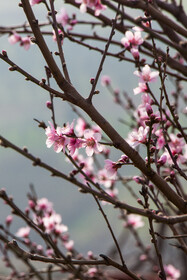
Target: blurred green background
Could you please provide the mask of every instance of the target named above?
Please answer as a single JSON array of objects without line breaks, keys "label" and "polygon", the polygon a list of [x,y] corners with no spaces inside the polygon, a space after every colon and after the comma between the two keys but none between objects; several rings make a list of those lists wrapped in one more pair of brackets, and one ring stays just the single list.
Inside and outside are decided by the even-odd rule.
[{"label": "blurred green background", "polygon": [[[100,213],[92,197],[79,193],[76,187],[60,179],[52,177],[48,172],[38,167],[33,167],[29,161],[12,150],[0,148],[0,188],[6,188],[8,195],[12,195],[16,203],[24,210],[27,205],[27,200],[26,196],[29,190],[29,184],[33,184],[37,192],[39,198],[46,197],[53,202],[55,211],[62,215],[63,223],[68,225],[71,237],[75,242],[75,246],[78,251],[85,253],[90,249],[97,253],[106,253],[113,241]],[[63,153],[57,154],[52,149],[47,149],[45,143],[46,137],[44,132],[33,119],[43,120],[46,124],[51,118],[50,112],[45,104],[49,97],[48,93],[30,82],[26,82],[19,73],[8,71],[8,65],[0,60],[0,134],[20,147],[26,146],[29,151],[54,167],[64,172],[68,172],[73,168],[65,162]],[[87,96],[91,88],[89,80],[96,75],[97,69],[101,58],[100,54],[88,50],[65,40],[63,47],[72,82],[82,95]],[[44,67],[45,63],[40,54],[36,45],[32,45],[27,52],[17,44],[12,46],[8,42],[6,35],[0,37],[0,51],[6,50],[10,59],[38,79],[45,77]],[[133,75],[134,68],[129,62],[119,62],[112,58],[106,58],[102,74],[111,76],[113,86],[129,93],[138,106],[141,96],[133,97],[133,89],[138,83],[137,77]],[[128,115],[114,103],[110,95],[106,89],[100,86],[100,81],[97,88],[101,93],[93,99],[96,107],[115,127],[123,137],[127,136],[128,128],[118,122],[119,117],[128,121]],[[20,24],[26,21],[22,9],[18,7],[19,1],[1,1],[0,18],[0,26],[8,26]],[[55,103],[57,124],[62,125],[66,122],[77,118],[68,104],[57,99]],[[110,206],[105,206],[107,214],[117,236],[121,233],[122,224],[118,219],[119,213]],[[6,215],[10,213],[10,209],[0,200],[0,223],[4,222]],[[45,20],[43,13],[44,9],[43,5],[35,5],[34,10],[41,19]],[[136,174],[132,168],[123,168],[123,176]],[[56,51],[56,45],[49,36],[47,40],[51,51]],[[17,218],[12,231],[17,232],[18,227],[25,225]],[[69,13],[77,12],[79,20],[82,16],[78,11],[69,6],[65,6]],[[122,201],[130,199],[128,192],[122,189]],[[99,33],[109,37],[110,29],[106,28]],[[55,1],[58,10],[63,5],[63,1]],[[157,94],[159,94],[159,84],[153,86]],[[121,154],[113,154],[113,160],[117,160]],[[118,39],[123,36],[116,34],[114,38]],[[82,27],[82,31],[87,30],[86,27]],[[96,45],[100,43],[90,42]],[[131,251],[130,247],[127,252]]]}]

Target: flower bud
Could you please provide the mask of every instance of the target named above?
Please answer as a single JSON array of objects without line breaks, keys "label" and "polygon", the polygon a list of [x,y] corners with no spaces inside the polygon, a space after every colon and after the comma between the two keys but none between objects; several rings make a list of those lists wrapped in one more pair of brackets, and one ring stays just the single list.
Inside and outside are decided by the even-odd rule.
[{"label": "flower bud", "polygon": [[52,108],[52,103],[49,101],[46,102],[46,107],[51,110]]},{"label": "flower bud", "polygon": [[147,102],[145,108],[146,106],[146,111],[149,116],[152,114],[153,114],[153,110],[150,104],[148,103]]}]

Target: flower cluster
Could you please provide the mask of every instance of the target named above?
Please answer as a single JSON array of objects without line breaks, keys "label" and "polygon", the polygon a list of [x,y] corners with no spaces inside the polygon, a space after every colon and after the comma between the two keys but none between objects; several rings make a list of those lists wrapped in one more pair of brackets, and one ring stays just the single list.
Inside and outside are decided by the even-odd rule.
[{"label": "flower cluster", "polygon": [[83,131],[83,135],[81,135],[81,130],[78,131],[79,137],[75,134],[74,127],[74,122],[72,122],[70,126],[68,122],[64,127],[57,127],[56,130],[51,122],[49,122],[50,126],[47,127],[46,130],[47,139],[46,142],[47,147],[50,148],[53,144],[54,146],[54,150],[58,153],[62,151],[65,152],[66,147],[67,147],[71,155],[72,156],[73,156],[76,150],[80,148],[85,148],[87,156],[91,156],[95,153],[99,153],[102,152],[103,148],[101,144],[98,142],[101,140],[101,136],[100,132],[96,132],[92,129],[86,129]]},{"label": "flower cluster", "polygon": [[[31,198],[28,202],[29,206],[26,210],[27,215],[32,214],[32,218],[33,222],[37,225],[46,233],[50,234],[52,238],[56,239],[59,238],[60,242],[61,240],[63,246],[69,251],[73,250],[74,243],[73,241],[69,239],[68,228],[67,226],[62,223],[62,219],[60,215],[55,212],[53,208],[53,204],[46,198],[42,198],[37,200]],[[29,236],[31,228],[28,226],[24,227],[22,227],[17,231],[16,236],[23,238],[24,238],[25,242],[26,243],[30,245],[31,241]],[[51,248],[50,250],[46,250],[46,255],[51,255],[53,251]]]}]

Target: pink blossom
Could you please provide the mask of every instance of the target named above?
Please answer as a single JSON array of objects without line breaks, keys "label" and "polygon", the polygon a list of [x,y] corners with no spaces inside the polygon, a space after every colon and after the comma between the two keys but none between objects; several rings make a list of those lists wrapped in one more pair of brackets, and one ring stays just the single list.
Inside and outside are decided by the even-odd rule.
[{"label": "pink blossom", "polygon": [[147,90],[147,85],[144,83],[138,83],[138,87],[134,88],[133,90],[135,95],[139,94],[140,93],[146,92]]},{"label": "pink blossom", "polygon": [[169,145],[172,151],[173,155],[177,153],[177,154],[182,153],[183,148],[185,144],[184,139],[182,138],[177,137],[175,134],[172,133],[169,135],[171,140],[169,143]]},{"label": "pink blossom", "polygon": [[46,250],[46,255],[49,257],[53,257],[54,255],[54,250],[51,248],[50,248]]},{"label": "pink blossom", "polygon": [[14,44],[20,41],[21,41],[21,36],[15,32],[13,32],[13,34],[8,37],[8,40],[10,44]]},{"label": "pink blossom", "polygon": [[104,86],[109,86],[111,83],[111,78],[107,75],[103,75],[101,78],[101,85]]},{"label": "pink blossom", "polygon": [[125,48],[127,48],[136,47],[142,44],[143,42],[143,38],[141,36],[141,32],[139,31],[135,31],[134,34],[130,31],[126,31],[125,35],[126,36],[121,39],[122,46],[123,44]]},{"label": "pink blossom", "polygon": [[132,147],[136,147],[138,144],[143,143],[143,144],[147,143],[147,136],[149,131],[149,127],[144,128],[143,126],[140,126],[137,132],[137,130],[132,131],[129,135],[127,141]]},{"label": "pink blossom", "polygon": [[30,227],[24,227],[20,228],[17,232],[16,235],[19,237],[27,238],[29,235],[30,231]]},{"label": "pink blossom", "polygon": [[133,47],[133,48],[130,49],[130,51],[133,56],[135,60],[139,60],[140,56],[138,48]]},{"label": "pink blossom", "polygon": [[81,148],[83,145],[84,141],[82,139],[74,137],[70,138],[70,141],[68,145],[67,145],[69,152],[70,150],[70,155],[73,156],[76,150],[77,149]]},{"label": "pink blossom", "polygon": [[163,148],[165,144],[165,139],[163,134],[162,129],[160,129],[156,131],[155,134],[158,138],[157,139],[156,146],[159,150]]},{"label": "pink blossom", "polygon": [[28,50],[30,48],[31,42],[29,37],[27,36],[22,38],[21,39],[20,45],[23,46],[25,50]]},{"label": "pink blossom", "polygon": [[144,180],[142,177],[138,176],[134,176],[133,179],[136,183],[141,184],[145,181]]},{"label": "pink blossom", "polygon": [[93,158],[90,157],[85,159],[84,157],[80,157],[80,163],[84,165],[83,170],[84,171],[93,171],[93,162],[94,164]]},{"label": "pink blossom", "polygon": [[47,101],[46,103],[46,107],[51,110],[52,109],[52,105],[51,101]]},{"label": "pink blossom", "polygon": [[127,216],[127,220],[124,224],[125,227],[129,227],[128,226],[135,228],[133,229],[137,229],[144,226],[144,222],[142,220],[141,216],[133,214],[131,214]]},{"label": "pink blossom", "polygon": [[152,99],[149,95],[150,94],[144,93],[141,97],[142,104],[140,105],[144,107],[145,107],[145,104],[149,103],[151,106],[153,104],[153,100]]},{"label": "pink blossom", "polygon": [[68,240],[70,241],[64,242],[64,244],[65,248],[69,251],[72,251],[74,246],[74,241],[72,240]]},{"label": "pink blossom", "polygon": [[[186,148],[187,146],[184,141],[183,138],[177,137],[177,136],[173,134],[169,134],[171,142],[170,140],[168,143],[172,154],[178,162],[179,163],[185,164],[187,161],[187,155]],[[168,164],[173,164],[173,161],[168,151],[169,150],[165,150],[164,155],[168,156],[167,157],[167,160]]]},{"label": "pink blossom", "polygon": [[180,271],[173,266],[174,265],[168,264],[170,265],[164,266],[164,267],[167,279],[168,280],[175,280],[179,279],[179,278],[181,275]]},{"label": "pink blossom", "polygon": [[134,74],[140,78],[140,82],[144,83],[153,82],[154,82],[159,74],[159,72],[157,71],[151,72],[151,70],[149,66],[150,65],[145,65],[142,70],[141,72],[136,70],[135,72],[134,70]]},{"label": "pink blossom", "polygon": [[63,233],[66,232],[67,232],[68,228],[66,225],[62,224],[57,224],[56,223],[55,227],[54,231],[55,229],[55,234],[59,234],[58,235]]},{"label": "pink blossom", "polygon": [[[114,189],[108,189],[107,188],[106,193],[113,198],[116,198],[118,194],[118,189],[116,188],[112,188]],[[103,204],[107,204],[107,203],[103,201]]]},{"label": "pink blossom", "polygon": [[75,2],[81,4],[80,6],[80,10],[82,14],[83,13],[87,12],[87,7],[92,8],[96,9],[95,10],[95,16],[99,16],[99,15],[101,11],[106,9],[106,6],[101,4],[101,1],[99,0],[75,0]]},{"label": "pink blossom", "polygon": [[[61,44],[63,44],[64,33],[63,33],[61,29],[58,29],[58,34],[61,41]],[[56,34],[54,30],[53,31],[53,37],[52,37],[54,41],[57,41]]]},{"label": "pink blossom", "polygon": [[92,251],[90,249],[87,253],[89,259],[94,259],[94,255]]},{"label": "pink blossom", "polygon": [[145,254],[141,254],[139,258],[141,260],[139,261],[143,261],[147,260],[148,256]]},{"label": "pink blossom", "polygon": [[98,271],[96,267],[93,267],[88,269],[88,274],[90,278],[95,278],[96,275]]},{"label": "pink blossom", "polygon": [[87,125],[85,121],[83,120],[85,119],[79,118],[77,119],[77,123],[75,127],[76,135],[80,136],[81,138],[83,136],[84,132],[87,127]]},{"label": "pink blossom", "polygon": [[11,222],[12,224],[13,216],[12,215],[8,215],[6,218],[6,225],[9,226],[10,226]]},{"label": "pink blossom", "polygon": [[117,163],[112,161],[108,159],[105,160],[105,165],[104,167],[107,173],[107,175],[111,180],[111,178],[114,179],[116,178],[118,167],[119,169],[119,165],[117,165]]},{"label": "pink blossom", "polygon": [[101,128],[97,125],[93,125],[91,129],[93,130],[93,132],[97,133],[97,132],[101,133]]},{"label": "pink blossom", "polygon": [[157,162],[159,165],[164,165],[166,163],[167,159],[167,155],[165,154],[163,154],[159,159]]},{"label": "pink blossom", "polygon": [[33,5],[41,3],[43,0],[30,0],[30,3],[33,7]]},{"label": "pink blossom", "polygon": [[54,211],[50,216],[47,216],[43,217],[43,224],[45,228],[45,231],[48,233],[55,232],[59,234],[59,233],[66,232],[68,230],[67,226],[66,226],[60,223],[62,219],[60,215],[55,213]]},{"label": "pink blossom", "polygon": [[56,17],[57,23],[61,24],[63,26],[67,25],[69,20],[69,17],[65,9],[63,7],[60,11],[60,12],[57,13]]},{"label": "pink blossom", "polygon": [[152,114],[153,114],[153,110],[150,104],[148,103],[146,103],[145,107],[146,111],[149,116]]},{"label": "pink blossom", "polygon": [[69,138],[65,136],[68,132],[68,128],[66,127],[62,127],[64,128],[57,127],[57,129],[56,130],[51,122],[49,122],[50,126],[49,126],[44,130],[46,131],[45,133],[47,136],[46,144],[49,149],[52,145],[54,145],[54,149],[56,153],[58,153],[62,151],[62,149],[64,153],[65,151],[65,149],[70,140]]},{"label": "pink blossom", "polygon": [[38,200],[37,201],[37,205],[36,207],[37,211],[43,211],[49,213],[51,213],[53,209],[53,204],[46,198],[42,198]]},{"label": "pink blossom", "polygon": [[108,171],[105,169],[101,169],[103,170],[99,170],[97,179],[99,184],[103,185],[107,188],[110,188],[112,185],[114,181],[115,180],[113,180],[109,178],[108,177]]},{"label": "pink blossom", "polygon": [[101,139],[101,134],[99,133],[95,133],[91,130],[87,129],[84,132],[84,138],[85,138],[84,140],[83,147],[86,147],[86,153],[88,156],[92,156],[94,152],[97,153],[103,152],[102,151],[102,146],[98,143]]}]

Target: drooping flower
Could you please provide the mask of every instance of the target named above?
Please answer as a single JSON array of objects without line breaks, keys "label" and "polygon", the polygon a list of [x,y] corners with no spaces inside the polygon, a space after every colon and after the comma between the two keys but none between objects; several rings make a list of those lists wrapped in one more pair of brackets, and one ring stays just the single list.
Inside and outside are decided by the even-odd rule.
[{"label": "drooping flower", "polygon": [[158,76],[160,74],[158,73],[160,72],[156,71],[151,72],[151,70],[149,66],[150,65],[145,65],[142,70],[141,72],[137,70],[133,72],[135,73],[134,74],[140,78],[140,82],[143,83],[154,82]]}]

